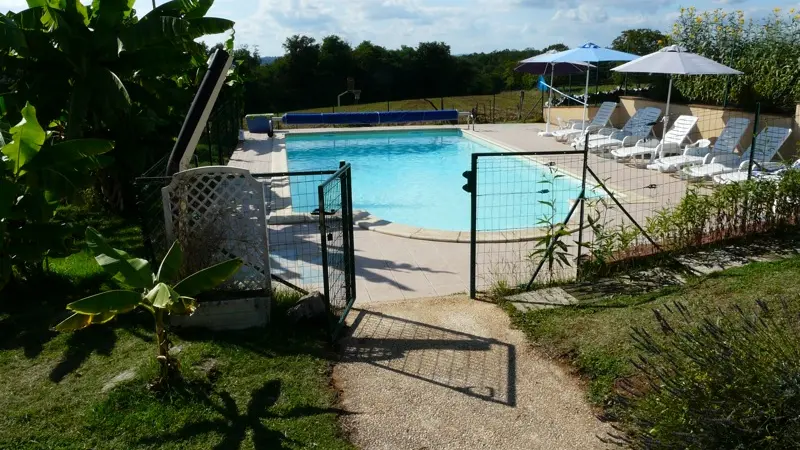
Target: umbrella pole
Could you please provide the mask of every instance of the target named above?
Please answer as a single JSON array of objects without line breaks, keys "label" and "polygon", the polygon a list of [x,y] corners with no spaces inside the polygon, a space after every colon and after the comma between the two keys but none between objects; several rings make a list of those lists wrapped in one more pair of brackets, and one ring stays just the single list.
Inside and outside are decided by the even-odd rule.
[{"label": "umbrella pole", "polygon": [[586,69],[586,80],[585,84],[584,103],[583,126],[583,130],[587,130],[586,129],[588,118],[588,91],[590,79],[590,71],[588,67]]},{"label": "umbrella pole", "polygon": [[662,139],[661,141],[663,144],[665,135],[668,129],[669,121],[669,110],[671,99],[671,93],[673,81],[673,77],[674,76],[670,75],[667,100],[665,113],[663,123],[664,121],[664,126],[662,132]]},{"label": "umbrella pole", "polygon": [[555,66],[553,63],[551,70],[551,76],[549,93],[548,108],[548,115],[545,132],[549,133],[549,127],[551,118],[552,98],[553,87],[554,79],[554,70]]}]

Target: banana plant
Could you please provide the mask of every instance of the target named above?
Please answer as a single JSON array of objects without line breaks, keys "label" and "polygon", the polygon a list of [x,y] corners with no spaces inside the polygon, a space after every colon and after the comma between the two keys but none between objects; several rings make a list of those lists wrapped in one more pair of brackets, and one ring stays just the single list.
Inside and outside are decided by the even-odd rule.
[{"label": "banana plant", "polygon": [[86,231],[86,243],[99,266],[116,280],[132,289],[110,290],[70,303],[66,308],[74,313],[55,327],[57,331],[67,332],[82,329],[94,324],[100,324],[108,322],[117,316],[141,308],[147,310],[154,316],[157,348],[157,359],[161,368],[161,382],[167,382],[178,373],[178,363],[169,353],[170,344],[165,327],[167,315],[185,316],[193,314],[198,306],[194,296],[216,287],[235,274],[242,265],[242,259],[232,259],[201,270],[178,281],[183,263],[183,253],[180,243],[176,240],[154,273],[148,260],[133,257],[124,251],[112,248],[98,231],[90,227]]},{"label": "banana plant", "polygon": [[103,139],[64,139],[56,133],[44,129],[39,122],[36,108],[28,102],[20,112],[22,118],[18,124],[10,129],[11,141],[0,148],[0,292],[13,275],[12,265],[23,277],[41,269],[43,260],[50,250],[61,247],[65,238],[71,231],[70,227],[54,220],[56,207],[92,181],[91,173],[108,163],[107,153],[114,149],[114,142]]}]

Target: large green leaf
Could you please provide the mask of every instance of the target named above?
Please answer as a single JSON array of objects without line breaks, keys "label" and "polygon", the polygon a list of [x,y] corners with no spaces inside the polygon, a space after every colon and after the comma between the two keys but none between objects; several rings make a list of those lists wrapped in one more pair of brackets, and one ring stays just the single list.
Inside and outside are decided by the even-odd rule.
[{"label": "large green leaf", "polygon": [[35,108],[27,102],[26,105],[22,110],[22,120],[14,127],[10,130],[12,135],[12,141],[4,146],[0,150],[12,162],[12,172],[18,176],[24,173],[22,169],[26,163],[35,157],[44,143],[47,135],[38,122]]},{"label": "large green leaf", "polygon": [[65,332],[74,331],[88,327],[91,323],[92,316],[85,314],[75,313],[66,319],[55,326],[55,329],[58,331]]},{"label": "large green leaf", "polygon": [[183,255],[182,248],[179,242],[176,240],[171,247],[161,263],[157,276],[157,281],[162,282],[168,282],[175,281],[179,275],[180,270],[183,262]]},{"label": "large green leaf", "polygon": [[129,15],[134,4],[134,0],[93,0],[91,9],[92,13],[91,22],[94,27],[98,29],[113,29],[120,25],[125,18]]},{"label": "large green leaf", "polygon": [[74,163],[80,160],[107,153],[113,149],[114,143],[111,141],[100,139],[72,139],[51,146],[47,145],[42,148],[40,152],[30,163],[26,164],[23,168],[27,171],[38,169],[48,169],[58,171],[60,165],[69,168],[75,167]]},{"label": "large green leaf", "polygon": [[5,16],[0,16],[0,46],[4,49],[11,49],[24,56],[28,54],[28,47],[24,32],[20,29],[18,25],[11,17]]},{"label": "large green leaf", "polygon": [[197,303],[195,299],[188,297],[179,297],[179,300],[173,303],[172,307],[170,309],[170,314],[186,316],[184,315],[191,315],[195,312],[197,307]]},{"label": "large green leaf", "polygon": [[214,288],[225,281],[236,273],[244,262],[240,259],[233,259],[196,272],[178,283],[173,289],[183,296],[192,297]]},{"label": "large green leaf", "polygon": [[127,51],[134,51],[154,45],[165,43],[171,43],[175,46],[180,46],[182,40],[189,40],[191,35],[189,22],[181,18],[168,16],[158,17],[151,17],[148,15],[133,26],[125,28],[121,33],[120,37]]},{"label": "large green leaf", "polygon": [[234,22],[226,19],[204,17],[190,20],[190,37],[193,39],[205,36],[206,35],[223,33],[233,28]]},{"label": "large green leaf", "polygon": [[182,3],[184,3],[184,9],[185,13],[184,17],[188,19],[195,19],[200,18],[205,16],[214,3],[214,0],[181,0]]},{"label": "large green leaf", "polygon": [[112,248],[98,231],[90,227],[86,228],[86,243],[90,250],[95,256],[98,263],[106,272],[115,275],[119,274],[122,281],[136,288],[151,288],[153,285],[153,278],[149,263],[145,260],[133,258],[123,251]]},{"label": "large green leaf", "polygon": [[149,291],[145,297],[147,303],[156,308],[163,309],[170,309],[173,303],[179,300],[179,296],[176,292],[172,290],[164,283],[158,283],[154,288]]},{"label": "large green leaf", "polygon": [[117,74],[104,67],[98,67],[93,73],[91,77],[93,83],[95,83],[94,88],[96,97],[104,98],[109,104],[121,109],[127,109],[131,102],[129,94],[124,84]]},{"label": "large green leaf", "polygon": [[118,314],[127,312],[132,310],[142,302],[142,296],[139,292],[124,290],[113,290],[100,293],[71,303],[67,305],[67,309],[83,314],[106,314],[111,313]]}]

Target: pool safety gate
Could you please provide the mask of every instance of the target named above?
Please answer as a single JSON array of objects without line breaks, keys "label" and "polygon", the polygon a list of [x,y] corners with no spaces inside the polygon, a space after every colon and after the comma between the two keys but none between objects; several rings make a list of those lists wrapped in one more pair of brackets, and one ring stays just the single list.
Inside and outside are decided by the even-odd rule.
[{"label": "pool safety gate", "polygon": [[356,286],[351,173],[351,165],[341,162],[339,170],[318,186],[319,209],[315,211],[319,218],[319,225],[322,259],[323,290],[330,319],[332,338],[336,339],[344,326],[346,318],[356,299]]},{"label": "pool safety gate", "polygon": [[[476,298],[479,292],[499,292],[518,289],[530,290],[534,284],[546,285],[580,278],[581,269],[597,236],[592,232],[587,205],[594,207],[598,199],[631,227],[637,229],[642,239],[657,249],[661,249],[620,202],[618,197],[590,167],[588,150],[563,150],[557,151],[473,153],[470,170],[464,173],[467,182],[462,188],[471,195],[469,292],[471,298]],[[567,190],[565,180],[580,184],[577,197],[574,188]],[[520,230],[520,217],[529,227]],[[529,180],[539,176],[533,188]]]}]

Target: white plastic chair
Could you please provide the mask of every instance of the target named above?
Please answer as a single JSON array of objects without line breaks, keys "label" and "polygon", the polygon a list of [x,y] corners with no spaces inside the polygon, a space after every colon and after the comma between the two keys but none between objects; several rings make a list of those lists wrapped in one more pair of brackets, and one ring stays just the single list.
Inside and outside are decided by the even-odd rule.
[{"label": "white plastic chair", "polygon": [[595,132],[606,126],[610,120],[613,113],[617,106],[616,102],[603,102],[591,122],[584,127],[584,122],[581,120],[570,120],[562,124],[562,129],[554,131],[553,134],[557,141],[563,142],[567,142],[581,136]]},{"label": "white plastic chair", "polygon": [[698,120],[696,116],[680,115],[675,121],[661,140],[654,139],[638,141],[634,146],[615,149],[610,152],[618,162],[632,158],[647,158],[651,160],[656,158],[656,155],[664,156],[677,154],[681,152],[681,147],[688,137]]},{"label": "white plastic chair", "polygon": [[744,172],[745,179],[753,151],[752,160],[762,166],[768,165],[788,138],[792,131],[788,128],[778,127],[766,127],[755,138],[755,143],[748,148],[742,155],[730,154],[717,154],[711,153],[705,156],[703,165],[685,167],[681,172],[682,178],[687,178],[691,180],[698,180],[737,171]]},{"label": "white plastic chair", "polygon": [[675,156],[669,156],[665,157],[661,156],[646,167],[649,169],[667,173],[675,172],[689,166],[702,164],[705,157],[708,153],[721,154],[732,154],[738,146],[750,122],[749,118],[732,118],[729,119],[720,135],[712,146],[708,140],[702,139],[694,144],[685,147],[683,154]]},{"label": "white plastic chair", "polygon": [[[603,153],[608,150],[619,147],[634,146],[639,140],[647,138],[651,133],[654,125],[661,114],[661,110],[656,107],[647,107],[636,111],[621,130],[613,128],[604,128],[599,130],[596,134],[589,136],[589,150],[596,153]],[[579,137],[574,140],[572,146],[577,149],[583,149],[585,142],[585,137],[581,138]]]}]

